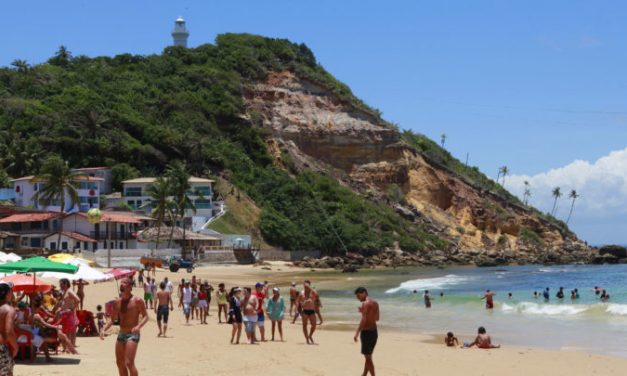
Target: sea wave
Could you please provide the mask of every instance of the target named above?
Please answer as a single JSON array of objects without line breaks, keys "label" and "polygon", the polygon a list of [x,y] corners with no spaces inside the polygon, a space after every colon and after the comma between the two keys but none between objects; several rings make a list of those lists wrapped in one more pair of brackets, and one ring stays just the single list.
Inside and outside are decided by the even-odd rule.
[{"label": "sea wave", "polygon": [[500,310],[505,313],[516,313],[532,315],[555,316],[573,316],[582,314],[589,315],[605,315],[607,314],[619,316],[627,316],[627,304],[562,304],[558,305],[546,304],[541,304],[530,302],[523,302],[516,304],[503,303]]},{"label": "sea wave", "polygon": [[425,290],[441,290],[450,288],[452,286],[459,285],[474,279],[473,277],[465,276],[460,276],[453,274],[452,274],[441,277],[420,279],[409,280],[401,283],[398,287],[389,289],[385,292],[388,294],[393,294],[402,291]]}]

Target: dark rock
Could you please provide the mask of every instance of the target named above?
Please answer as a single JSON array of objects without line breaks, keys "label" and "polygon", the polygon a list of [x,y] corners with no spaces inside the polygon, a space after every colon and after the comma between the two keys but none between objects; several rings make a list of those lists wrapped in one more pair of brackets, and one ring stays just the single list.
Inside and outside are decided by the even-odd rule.
[{"label": "dark rock", "polygon": [[599,254],[602,255],[610,254],[614,256],[619,259],[622,259],[627,258],[627,248],[617,245],[606,245],[608,246],[604,246],[599,249]]},{"label": "dark rock", "polygon": [[358,269],[355,265],[346,265],[348,266],[344,266],[344,267],[342,270],[343,273],[355,273],[359,270]]}]

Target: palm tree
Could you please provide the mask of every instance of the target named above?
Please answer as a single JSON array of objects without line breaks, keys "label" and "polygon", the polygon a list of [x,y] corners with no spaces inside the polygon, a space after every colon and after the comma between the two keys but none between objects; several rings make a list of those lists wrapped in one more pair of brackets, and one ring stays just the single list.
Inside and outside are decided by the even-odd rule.
[{"label": "palm tree", "polygon": [[10,64],[15,68],[17,72],[22,73],[26,73],[30,70],[30,66],[26,60],[16,59]]},{"label": "palm tree", "polygon": [[[499,168],[499,175],[502,176],[502,185],[504,188],[505,182],[505,178],[506,176],[509,172],[509,170],[507,166],[503,166]],[[497,178],[497,182],[498,184],[498,180]]]},{"label": "palm tree", "polygon": [[41,203],[46,206],[51,206],[51,204],[58,202],[60,206],[61,218],[59,222],[57,249],[60,249],[61,241],[61,237],[63,230],[63,219],[66,208],[66,196],[69,198],[71,203],[70,208],[73,208],[79,201],[77,189],[77,180],[85,175],[84,173],[74,172],[69,168],[68,163],[58,156],[52,156],[45,160],[40,173],[33,180],[43,182],[43,186],[41,186],[34,196],[35,203]]},{"label": "palm tree", "polygon": [[523,202],[526,206],[528,204],[528,200],[531,195],[530,186],[529,182],[525,180],[524,183],[525,188],[524,191],[523,198]]},{"label": "palm tree", "polygon": [[151,215],[156,221],[157,230],[156,249],[158,249],[161,233],[161,228],[164,222],[167,217],[172,217],[174,207],[173,202],[170,197],[171,193],[170,184],[168,180],[162,177],[158,177],[153,184],[150,185],[147,189],[147,193],[152,200],[144,206],[150,206],[152,209]]},{"label": "palm tree", "polygon": [[557,201],[562,195],[560,187],[555,187],[552,192],[552,196],[555,198],[553,208],[551,212],[551,215],[554,216],[556,215],[557,205]]},{"label": "palm tree", "polygon": [[572,200],[571,205],[570,211],[566,221],[566,224],[568,224],[573,212],[575,201],[580,196],[577,192],[575,189],[571,190],[568,197]]},{"label": "palm tree", "polygon": [[441,147],[444,148],[445,143],[447,136],[445,133],[442,133],[441,136]]},{"label": "palm tree", "polygon": [[176,211],[176,216],[182,223],[183,230],[182,253],[182,257],[185,258],[186,254],[186,247],[185,243],[186,237],[186,227],[184,221],[186,210],[191,210],[195,215],[196,211],[196,208],[193,200],[189,197],[188,193],[191,188],[189,181],[190,176],[185,163],[180,161],[173,161],[167,168],[166,174],[171,186],[171,191],[174,198],[174,202]]}]

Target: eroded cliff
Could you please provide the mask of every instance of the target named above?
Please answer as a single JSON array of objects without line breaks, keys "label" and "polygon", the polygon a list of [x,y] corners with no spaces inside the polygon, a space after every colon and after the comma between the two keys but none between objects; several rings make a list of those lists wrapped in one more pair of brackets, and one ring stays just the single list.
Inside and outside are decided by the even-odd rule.
[{"label": "eroded cliff", "polygon": [[290,71],[272,72],[264,80],[245,90],[245,100],[249,115],[259,120],[260,125],[269,131],[268,147],[278,165],[299,169],[310,169],[330,174],[357,192],[394,207],[399,214],[410,220],[426,223],[433,232],[449,240],[451,245],[448,252],[484,250],[515,253],[519,259],[532,261],[540,253],[560,252],[565,254],[587,252],[589,248],[571,233],[518,202],[495,192],[480,188],[468,179],[433,161],[403,141],[400,132],[380,121],[377,115],[341,99],[322,86],[299,77]]}]

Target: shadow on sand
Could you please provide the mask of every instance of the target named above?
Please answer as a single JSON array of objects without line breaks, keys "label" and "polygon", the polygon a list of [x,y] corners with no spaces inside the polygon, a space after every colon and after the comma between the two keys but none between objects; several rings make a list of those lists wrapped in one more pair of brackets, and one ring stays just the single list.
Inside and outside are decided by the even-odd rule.
[{"label": "shadow on sand", "polygon": [[46,366],[51,364],[62,365],[79,365],[82,359],[76,358],[66,358],[52,355],[52,363],[46,362],[45,357],[41,356],[36,357],[32,363],[30,360],[21,360],[16,362],[16,365],[23,366]]}]

